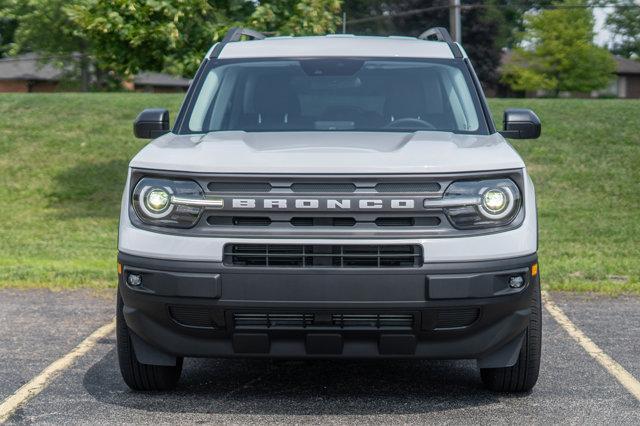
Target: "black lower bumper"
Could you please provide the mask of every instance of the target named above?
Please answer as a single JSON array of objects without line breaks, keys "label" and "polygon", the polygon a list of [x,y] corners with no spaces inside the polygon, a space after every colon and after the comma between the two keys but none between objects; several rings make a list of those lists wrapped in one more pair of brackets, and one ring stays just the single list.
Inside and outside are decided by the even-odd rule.
[{"label": "black lower bumper", "polygon": [[[305,269],[230,267],[219,263],[157,260],[119,253],[119,262],[124,266],[119,278],[119,291],[124,303],[124,318],[133,335],[136,353],[142,362],[163,364],[178,356],[213,357],[337,357],[354,358],[409,357],[443,359],[478,359],[482,367],[500,367],[514,364],[528,322],[532,295],[540,290],[538,276],[531,276],[531,266],[538,261],[536,255],[497,261],[427,264],[419,268],[385,269]],[[134,287],[126,282],[130,274],[140,275],[142,284]],[[521,288],[511,288],[510,278],[520,276],[525,282]]]}]

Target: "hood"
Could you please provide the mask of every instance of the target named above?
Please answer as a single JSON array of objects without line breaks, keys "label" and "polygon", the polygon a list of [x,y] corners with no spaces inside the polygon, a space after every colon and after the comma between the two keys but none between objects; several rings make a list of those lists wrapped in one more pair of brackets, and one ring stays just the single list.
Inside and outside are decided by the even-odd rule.
[{"label": "hood", "polygon": [[524,162],[502,135],[463,135],[446,132],[422,131],[412,133],[390,132],[272,132],[250,133],[242,131],[227,131],[198,135],[164,135],[143,148],[132,160],[130,166],[136,168],[205,173],[320,174],[416,174],[484,171],[524,168]]}]

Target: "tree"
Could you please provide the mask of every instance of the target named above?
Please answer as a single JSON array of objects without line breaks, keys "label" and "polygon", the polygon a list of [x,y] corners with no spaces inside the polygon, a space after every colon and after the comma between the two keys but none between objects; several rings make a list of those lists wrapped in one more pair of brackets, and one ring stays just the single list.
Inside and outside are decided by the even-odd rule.
[{"label": "tree", "polygon": [[[500,65],[502,48],[513,44],[513,34],[522,27],[522,16],[526,10],[542,7],[549,4],[551,0],[470,0],[463,1],[461,13],[462,27],[462,41],[465,49],[473,63],[480,80],[485,86],[495,86],[499,79],[498,69]],[[428,2],[421,0],[344,0],[344,9],[347,14],[347,31],[350,33],[372,35],[396,35],[417,36],[428,28],[436,26],[449,27],[449,0],[436,0]]]},{"label": "tree", "polygon": [[640,57],[640,5],[632,0],[621,0],[611,13],[607,16],[607,26],[618,38],[613,47],[614,52],[626,57]]},{"label": "tree", "polygon": [[15,34],[18,24],[17,20],[13,13],[14,2],[7,0],[0,0],[0,58],[6,56],[14,44],[14,40]]},{"label": "tree", "polygon": [[84,2],[84,0],[4,0],[1,8],[5,22],[14,23],[14,28],[9,53],[14,54],[25,52],[37,52],[43,55],[43,60],[61,66],[73,66],[72,72],[76,71],[80,74],[81,88],[87,91],[91,80],[90,71],[89,45],[77,27],[66,12],[66,7]]},{"label": "tree", "polygon": [[66,9],[91,43],[96,60],[103,66],[125,76],[130,76],[142,70],[167,72],[172,74],[188,76],[193,75],[204,55],[211,45],[222,38],[230,26],[248,24],[278,34],[311,34],[333,32],[339,20],[340,0],[224,0],[94,0],[72,6]]},{"label": "tree", "polygon": [[[563,7],[554,9],[530,12],[525,19],[525,26],[521,47],[514,49],[513,59],[503,67],[503,81],[516,91],[531,90],[546,90],[556,94],[561,91],[569,91],[586,92],[603,88],[610,83],[615,67],[615,62],[608,51],[593,44],[593,17],[589,9],[582,7]],[[567,6],[582,5],[576,0],[572,0],[561,3]]]},{"label": "tree", "polygon": [[142,70],[151,71],[166,71],[178,75],[193,72],[211,42],[223,32],[222,24],[227,22],[226,11],[219,11],[205,0],[164,0],[160,1],[130,0],[98,0],[69,6],[67,10],[73,20],[91,44],[95,59],[102,67],[110,69],[123,76],[130,76]]},{"label": "tree", "polygon": [[259,30],[280,35],[311,35],[331,33],[335,33],[337,25],[341,22],[340,14],[341,10],[341,0],[272,0],[260,2],[248,20],[248,25]]}]

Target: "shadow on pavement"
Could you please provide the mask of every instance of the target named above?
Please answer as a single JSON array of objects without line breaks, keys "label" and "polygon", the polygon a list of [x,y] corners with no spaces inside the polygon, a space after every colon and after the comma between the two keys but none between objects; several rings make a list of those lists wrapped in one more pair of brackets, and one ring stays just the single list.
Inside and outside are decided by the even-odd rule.
[{"label": "shadow on pavement", "polygon": [[100,402],[129,408],[160,412],[287,415],[403,414],[424,413],[497,403],[498,396],[483,389],[474,361],[414,361],[410,360],[364,361],[285,361],[218,359],[186,359],[181,381],[177,389],[169,393],[137,393],[129,390],[120,377],[115,349],[110,351],[87,371],[83,380],[84,388]]}]

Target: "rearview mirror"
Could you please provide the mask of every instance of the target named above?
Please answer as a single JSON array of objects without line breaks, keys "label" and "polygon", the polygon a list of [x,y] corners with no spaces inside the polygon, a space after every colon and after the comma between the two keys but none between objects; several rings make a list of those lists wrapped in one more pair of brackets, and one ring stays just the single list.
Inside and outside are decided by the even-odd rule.
[{"label": "rearview mirror", "polygon": [[165,109],[144,109],[137,117],[134,122],[134,133],[135,137],[145,139],[153,139],[169,132],[169,112]]},{"label": "rearview mirror", "polygon": [[539,137],[541,133],[541,123],[537,115],[532,110],[526,109],[508,109],[504,111],[503,122],[504,130],[500,132],[505,138],[522,139],[535,139]]}]

